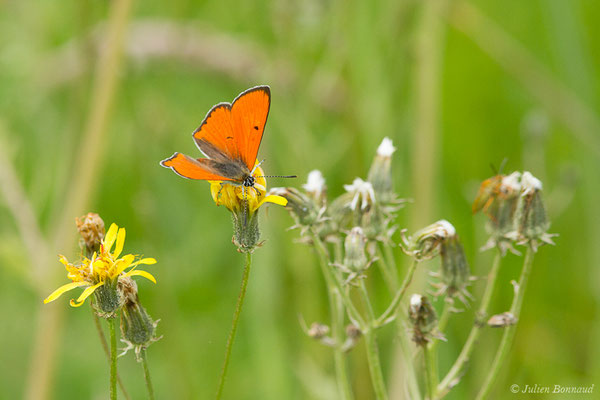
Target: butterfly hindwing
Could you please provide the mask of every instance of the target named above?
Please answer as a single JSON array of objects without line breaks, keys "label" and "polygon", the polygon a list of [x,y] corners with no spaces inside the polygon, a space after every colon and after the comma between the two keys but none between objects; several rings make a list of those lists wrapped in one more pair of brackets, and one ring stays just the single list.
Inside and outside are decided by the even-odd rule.
[{"label": "butterfly hindwing", "polygon": [[215,163],[208,159],[196,159],[180,153],[175,153],[173,156],[160,162],[162,166],[170,168],[180,176],[190,179],[199,180],[212,180],[217,181],[224,180],[229,181],[235,179],[225,176],[223,176],[219,170],[215,167]]}]

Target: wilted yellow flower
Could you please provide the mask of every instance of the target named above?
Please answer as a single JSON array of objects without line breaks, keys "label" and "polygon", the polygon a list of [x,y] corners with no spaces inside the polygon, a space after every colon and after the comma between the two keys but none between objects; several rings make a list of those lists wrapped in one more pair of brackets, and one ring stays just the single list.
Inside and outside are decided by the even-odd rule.
[{"label": "wilted yellow flower", "polygon": [[[136,259],[136,255],[128,254],[121,257],[125,239],[125,228],[119,228],[113,222],[101,243],[99,253],[94,253],[91,258],[84,257],[81,263],[77,264],[70,263],[67,258],[61,255],[60,260],[67,270],[67,276],[72,282],[61,286],[45,299],[43,303],[48,303],[56,299],[66,292],[79,287],[86,287],[82,294],[75,300],[70,301],[71,306],[79,308],[92,293],[97,293],[99,306],[101,310],[108,313],[113,312],[122,305],[122,295],[118,290],[119,280],[132,276],[143,276],[156,284],[155,278],[148,272],[136,269],[138,264],[155,264],[156,260],[152,258]],[[101,295],[96,291],[100,288],[106,288]],[[114,252],[112,250],[114,244]]]}]

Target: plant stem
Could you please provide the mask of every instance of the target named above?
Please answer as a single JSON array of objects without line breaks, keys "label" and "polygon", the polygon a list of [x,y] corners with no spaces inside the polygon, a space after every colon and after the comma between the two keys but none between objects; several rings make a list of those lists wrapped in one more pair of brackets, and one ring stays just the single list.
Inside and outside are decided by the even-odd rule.
[{"label": "plant stem", "polygon": [[[100,319],[92,308],[90,308],[92,312],[93,317],[95,326],[97,330],[102,347],[109,362],[111,361],[110,354],[110,350],[100,323]],[[130,398],[127,392],[118,372],[117,373],[117,382],[125,399],[129,400]]]},{"label": "plant stem", "polygon": [[348,314],[361,329],[365,325],[364,320],[352,302],[347,291],[342,285],[332,269],[329,265],[329,257],[326,249],[318,234],[311,230],[310,231],[312,240],[319,256],[323,274],[325,278],[327,285],[333,285],[341,297],[344,306],[345,306]]},{"label": "plant stem", "polygon": [[[488,396],[493,384],[496,380],[501,367],[507,356],[514,338],[517,326],[516,323],[505,328],[500,344],[493,362],[485,381],[477,396],[478,400],[484,399]],[[509,312],[514,316],[515,320],[518,321],[529,276],[531,271],[534,251],[533,250],[530,245],[527,249],[521,274],[518,285],[515,289],[515,295]]]},{"label": "plant stem", "polygon": [[217,400],[221,398],[230,358],[239,318],[243,305],[246,292],[251,265],[251,253],[246,253],[246,262],[243,274],[241,286],[236,306],[233,317],[232,325],[226,345],[226,349],[225,358],[219,380],[216,398]]},{"label": "plant stem", "polygon": [[412,280],[415,271],[419,261],[413,260],[407,272],[407,274],[400,288],[397,292],[391,303],[383,314],[374,322],[374,326],[377,327],[384,325],[387,320],[394,315],[404,295]]},{"label": "plant stem", "polygon": [[[344,351],[342,350],[344,333],[344,307],[343,294],[338,292],[344,288],[339,288],[336,282],[339,282],[335,273],[330,266],[329,260],[329,256],[322,242],[316,233],[311,231],[314,245],[317,250],[322,271],[327,286],[331,317],[332,332],[335,343],[334,352],[334,363],[336,374],[337,385],[340,399],[348,400],[353,399],[352,388],[348,376],[348,371]],[[342,258],[340,245],[336,243],[336,261]]]},{"label": "plant stem", "polygon": [[[409,395],[409,399],[420,399],[421,395],[411,354],[412,352],[411,342],[405,332],[404,324],[400,321],[397,321],[397,328],[400,332],[398,335],[400,349],[395,358],[394,364],[398,366],[393,369],[399,368],[400,377],[404,377]],[[384,251],[386,268],[391,269],[395,272],[395,279],[392,286],[392,293],[396,292],[398,288],[398,272],[394,256],[389,243],[384,243],[383,246]],[[390,390],[394,390],[393,385]],[[393,391],[391,396],[394,397]]]},{"label": "plant stem", "polygon": [[367,311],[368,317],[368,326],[362,331],[365,337],[367,357],[372,382],[375,393],[376,399],[380,400],[384,400],[388,398],[380,362],[379,350],[377,345],[375,323],[376,324],[375,316],[364,281],[365,280],[360,280],[360,288]]},{"label": "plant stem", "polygon": [[395,293],[397,287],[397,283],[398,279],[397,276],[397,272],[391,268],[378,244],[376,248],[378,260],[377,262],[380,267],[385,282],[387,286],[391,293]]},{"label": "plant stem", "polygon": [[334,361],[337,383],[340,399],[347,400],[353,399],[352,388],[349,378],[345,354],[342,348],[343,344],[344,330],[344,309],[341,297],[337,292],[334,287],[328,287],[329,295],[331,299],[330,303],[333,307],[331,311],[332,317],[332,331],[335,342],[334,353]]},{"label": "plant stem", "polygon": [[108,319],[110,334],[110,393],[110,400],[116,400],[117,398],[116,382],[117,382],[116,375],[117,377],[117,350],[116,329],[115,319],[117,319],[113,317]]},{"label": "plant stem", "polygon": [[481,302],[480,306],[477,312],[475,322],[463,347],[460,354],[447,374],[438,386],[436,397],[440,398],[444,397],[460,378],[466,365],[470,358],[472,352],[482,330],[485,325],[488,309],[494,289],[497,276],[501,262],[501,254],[498,249],[491,268],[488,274],[486,286]]},{"label": "plant stem", "polygon": [[437,375],[437,365],[436,354],[431,347],[427,344],[422,346],[423,350],[424,364],[426,384],[428,399],[433,399],[435,394],[437,383],[438,376]]},{"label": "plant stem", "polygon": [[147,359],[146,349],[142,347],[141,352],[141,356],[144,373],[144,375],[146,386],[148,393],[148,397],[150,400],[154,400],[154,392],[150,374],[148,366]]}]

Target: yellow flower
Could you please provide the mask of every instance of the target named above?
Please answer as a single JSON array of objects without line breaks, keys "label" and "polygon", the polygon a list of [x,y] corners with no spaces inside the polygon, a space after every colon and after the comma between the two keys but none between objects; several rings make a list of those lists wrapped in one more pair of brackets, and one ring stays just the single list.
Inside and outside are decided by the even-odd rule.
[{"label": "yellow flower", "polygon": [[[119,257],[123,249],[125,238],[125,228],[119,228],[113,222],[101,243],[99,253],[94,253],[91,258],[84,257],[80,264],[74,264],[69,262],[66,257],[60,255],[60,261],[65,267],[67,271],[67,277],[73,281],[60,287],[45,299],[44,304],[55,300],[64,293],[78,287],[86,287],[82,294],[75,300],[70,301],[71,306],[78,307],[82,305],[87,298],[98,289],[104,286],[114,289],[115,293],[120,280],[133,276],[143,276],[156,284],[155,278],[148,272],[136,269],[137,265],[142,264],[150,265],[156,263],[155,258],[144,258],[136,260],[136,256],[129,254]],[[112,250],[114,244],[114,252]]]},{"label": "yellow flower", "polygon": [[224,205],[231,211],[234,224],[234,228],[233,243],[238,247],[238,251],[243,252],[253,252],[254,248],[260,245],[260,234],[258,226],[258,220],[256,211],[265,203],[272,203],[284,206],[287,206],[287,199],[281,196],[275,195],[266,195],[266,183],[263,170],[257,166],[253,175],[255,180],[253,187],[246,187],[225,181],[210,181],[211,189],[211,194],[216,205]]},{"label": "yellow flower", "polygon": [[287,201],[283,196],[272,195],[266,196],[266,181],[263,170],[257,166],[253,175],[255,179],[254,188],[231,184],[225,181],[210,181],[211,194],[217,206],[224,205],[232,212],[238,212],[243,210],[243,200],[245,199],[248,203],[248,212],[251,214],[255,213],[257,209],[266,203],[272,203],[284,206],[287,206]]}]

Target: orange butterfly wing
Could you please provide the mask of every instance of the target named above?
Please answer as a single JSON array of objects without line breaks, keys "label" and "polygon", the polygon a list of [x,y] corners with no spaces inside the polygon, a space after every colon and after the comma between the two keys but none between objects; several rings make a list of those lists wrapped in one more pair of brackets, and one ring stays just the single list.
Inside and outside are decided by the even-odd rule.
[{"label": "orange butterfly wing", "polygon": [[241,160],[251,171],[254,166],[266,123],[270,105],[270,88],[266,86],[258,86],[242,92],[231,104],[225,103],[218,104],[211,109],[200,126],[193,134],[194,139],[202,152],[208,157],[219,161],[221,155],[210,149],[211,145],[224,155],[233,160]]},{"label": "orange butterfly wing", "polygon": [[235,142],[240,155],[241,159],[250,171],[254,167],[266,124],[270,106],[270,88],[267,86],[259,86],[248,90],[244,92],[234,100],[231,111],[232,123],[234,131]]},{"label": "orange butterfly wing", "polygon": [[193,159],[193,158],[180,153],[176,153],[171,157],[162,161],[161,160],[161,165],[172,169],[176,173],[181,176],[189,179],[200,180],[229,181],[232,179],[221,176],[209,171],[205,165],[206,159]]}]

